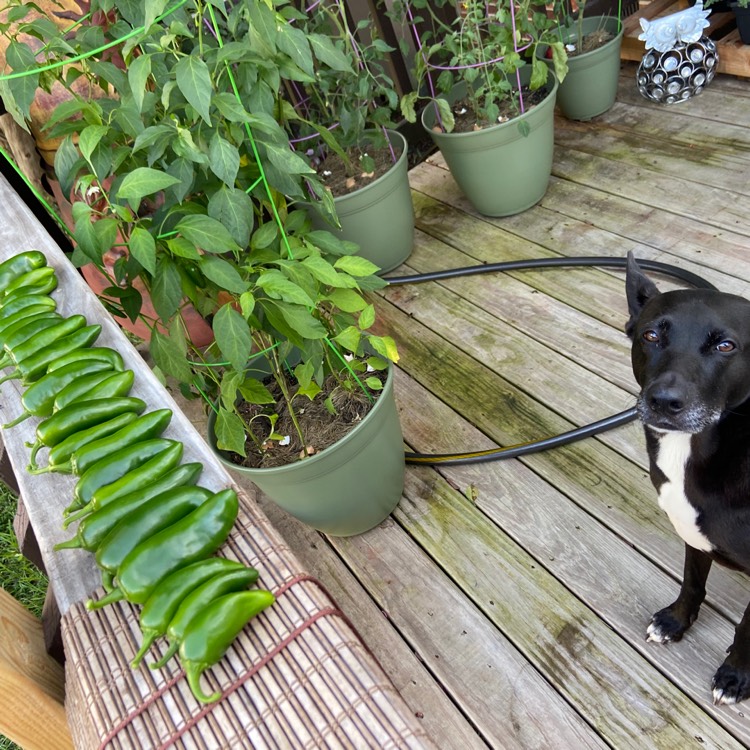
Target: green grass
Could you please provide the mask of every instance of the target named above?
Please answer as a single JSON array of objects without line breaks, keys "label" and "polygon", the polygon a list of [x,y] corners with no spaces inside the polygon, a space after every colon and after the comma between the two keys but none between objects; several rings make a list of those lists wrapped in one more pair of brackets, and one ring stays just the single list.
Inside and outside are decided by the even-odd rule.
[{"label": "green grass", "polygon": [[[37,616],[41,616],[47,585],[47,578],[20,553],[17,540],[12,526],[17,504],[17,496],[0,482],[0,586]],[[0,735],[0,750],[21,750],[16,745]]]}]

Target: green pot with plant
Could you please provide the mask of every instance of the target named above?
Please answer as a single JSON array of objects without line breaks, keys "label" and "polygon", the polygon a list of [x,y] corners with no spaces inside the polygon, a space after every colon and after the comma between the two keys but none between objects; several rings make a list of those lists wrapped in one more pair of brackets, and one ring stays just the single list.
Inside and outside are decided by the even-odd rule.
[{"label": "green pot with plant", "polygon": [[368,17],[353,26],[343,3],[321,1],[294,16],[294,26],[315,41],[326,39],[327,55],[314,58],[310,79],[296,81],[289,91],[292,108],[285,109],[286,125],[295,148],[306,156],[334,197],[335,222],[331,222],[330,213],[311,212],[315,226],[335,230],[340,238],[357,243],[361,255],[379,266],[383,273],[395,268],[407,259],[413,249],[414,235],[414,213],[408,178],[408,142],[396,129],[394,118],[399,109],[399,98],[388,70],[388,55],[393,49],[377,36],[377,28]]},{"label": "green pot with plant", "polygon": [[[402,9],[418,40],[420,52],[415,59],[416,90],[402,98],[402,113],[412,123],[417,117],[417,104],[423,99],[429,100],[422,113],[422,124],[440,149],[457,184],[478,212],[491,216],[516,214],[534,205],[544,196],[551,172],[554,141],[554,104],[559,80],[566,76],[566,56],[563,44],[554,35],[554,22],[540,9],[529,2],[502,1],[489,7],[482,0],[466,0],[456,21],[445,22],[444,0],[410,0]],[[552,50],[555,74],[551,73],[535,52],[542,44]]]},{"label": "green pot with plant", "polygon": [[[618,16],[584,16],[582,3],[577,18],[568,20],[560,26],[559,35],[566,47],[568,58],[568,71],[564,81],[560,84],[557,95],[557,103],[566,118],[576,120],[589,120],[609,110],[616,100],[620,68],[620,51],[624,30]],[[547,60],[547,49],[540,49],[538,53]]]},{"label": "green pot with plant", "polygon": [[[309,214],[310,195],[319,199],[318,210],[332,209],[332,196],[307,160],[295,152],[279,113],[289,106],[284,86],[306,76],[313,56],[328,57],[332,46],[303,35],[288,21],[298,12],[282,2],[273,7],[250,0],[239,0],[228,7],[188,0],[154,18],[150,6],[92,2],[92,10],[110,14],[111,25],[92,34],[85,17],[62,39],[42,23],[28,30],[47,37],[47,48],[58,56],[46,72],[62,76],[63,66],[75,59],[86,76],[116,94],[92,100],[78,97],[54,110],[50,128],[63,139],[55,159],[55,173],[65,195],[71,195],[76,265],[93,264],[112,277],[105,293],[110,309],[134,320],[143,318],[151,330],[149,349],[157,370],[188,397],[202,398],[215,412],[216,447],[242,456],[253,450],[262,457],[299,438],[301,448],[291,451],[292,462],[303,466],[310,454],[323,453],[303,421],[313,403],[332,416],[365,399],[361,420],[378,401],[389,363],[398,359],[392,339],[372,333],[376,311],[366,295],[384,285],[374,264],[357,254],[357,245],[312,226]],[[187,303],[211,325],[212,341],[199,347],[190,337],[182,314]],[[399,481],[403,482],[403,446],[400,433],[390,444],[399,478],[390,482],[393,505],[400,499]],[[124,70],[99,57],[100,49],[119,44],[126,64]],[[255,355],[267,358],[269,385],[247,368]],[[295,427],[284,435],[274,429],[284,411]],[[103,257],[114,249],[120,254],[111,270],[104,268]],[[153,304],[153,318],[143,316],[143,288]],[[289,368],[285,351],[291,345],[299,351],[297,363]],[[242,403],[262,407],[262,415],[243,416]],[[361,502],[367,504],[377,488],[359,487]],[[344,494],[354,490],[342,482]]]}]

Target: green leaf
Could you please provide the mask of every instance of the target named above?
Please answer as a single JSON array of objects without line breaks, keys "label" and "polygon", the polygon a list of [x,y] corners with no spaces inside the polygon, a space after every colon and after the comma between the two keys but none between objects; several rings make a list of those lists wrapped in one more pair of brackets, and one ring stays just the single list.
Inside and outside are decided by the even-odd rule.
[{"label": "green leaf", "polygon": [[231,293],[240,294],[248,290],[248,283],[240,275],[234,266],[223,259],[212,255],[202,255],[199,262],[201,270],[205,276],[219,287]]},{"label": "green leaf", "polygon": [[320,34],[310,33],[308,37],[309,44],[315,56],[319,61],[333,70],[353,74],[353,70],[351,66],[349,58],[340,50],[336,48],[331,38]]},{"label": "green leaf", "polygon": [[315,170],[301,157],[289,149],[288,145],[284,145],[279,143],[264,142],[264,146],[266,150],[268,158],[278,169],[285,173],[292,175],[314,174]]},{"label": "green leaf", "polygon": [[275,399],[271,393],[261,381],[252,377],[248,377],[242,383],[239,389],[244,400],[250,403],[261,405],[275,403]]},{"label": "green leaf", "polygon": [[363,277],[376,274],[382,269],[364,257],[357,255],[348,255],[338,258],[334,263],[334,268],[355,277]]},{"label": "green leaf", "polygon": [[213,101],[222,117],[231,122],[245,122],[250,118],[250,114],[246,111],[241,102],[238,101],[236,96],[228,92],[222,92],[214,95]]},{"label": "green leaf", "polygon": [[324,284],[335,287],[344,288],[356,288],[357,284],[355,280],[347,275],[338,273],[328,262],[319,256],[315,255],[311,255],[300,262],[314,277]]},{"label": "green leaf", "polygon": [[270,270],[261,274],[257,281],[257,285],[263,289],[269,296],[275,299],[279,299],[292,304],[297,304],[309,307],[314,307],[314,302],[306,292],[299,286],[288,279],[284,274],[277,270]]},{"label": "green leaf", "polygon": [[147,54],[142,54],[132,59],[129,64],[127,70],[128,81],[130,86],[135,104],[140,113],[143,108],[143,102],[148,80],[151,73],[151,56]]},{"label": "green leaf", "polygon": [[358,312],[367,306],[367,302],[363,298],[358,292],[352,289],[334,289],[326,298],[334,304],[340,311],[351,313]]},{"label": "green leaf", "polygon": [[147,167],[138,167],[125,176],[117,192],[117,196],[129,202],[133,210],[137,210],[143,198],[159,192],[178,183],[178,179],[162,171]]},{"label": "green leaf", "polygon": [[185,357],[178,344],[169,336],[155,329],[152,333],[150,341],[149,352],[157,366],[165,373],[170,375],[182,382],[192,382],[192,373]]},{"label": "green leaf", "polygon": [[[39,73],[32,73],[20,77],[11,79],[6,82],[16,105],[25,119],[29,119],[30,107],[35,98],[39,81]],[[8,46],[6,52],[6,62],[13,72],[20,72],[26,70],[32,71],[37,65],[34,53],[28,44],[13,40]]]},{"label": "green leaf", "polygon": [[216,314],[213,319],[213,329],[216,343],[222,354],[230,363],[235,370],[242,371],[246,366],[252,350],[252,336],[249,326],[240,313],[235,310],[231,304],[225,304]]},{"label": "green leaf", "polygon": [[365,330],[369,329],[375,322],[376,317],[374,305],[368,304],[361,313],[358,320],[359,329]]},{"label": "green leaf", "polygon": [[130,251],[133,256],[147,272],[153,276],[156,271],[156,245],[155,240],[151,234],[145,229],[141,227],[135,227],[132,231],[128,245]]},{"label": "green leaf", "polygon": [[60,183],[61,189],[64,195],[69,196],[75,182],[77,166],[81,163],[78,151],[73,143],[72,136],[66,136],[61,143],[55,154],[54,163],[55,174]]},{"label": "green leaf", "polygon": [[176,231],[180,233],[197,247],[205,252],[218,253],[237,251],[241,249],[236,243],[227,229],[217,220],[205,215],[197,214],[182,218],[175,227]]},{"label": "green leaf", "polygon": [[179,270],[174,262],[166,256],[161,256],[158,261],[151,289],[152,302],[157,313],[161,320],[166,322],[173,316],[178,309],[183,297],[181,278]]},{"label": "green leaf", "polygon": [[278,49],[286,53],[295,64],[311,77],[315,75],[313,60],[306,34],[302,30],[297,28],[290,24],[280,24],[277,28],[277,34],[276,41]]},{"label": "green leaf", "polygon": [[91,220],[90,214],[83,214],[75,221],[74,234],[75,241],[80,249],[88,258],[96,263],[101,264],[103,251],[99,243],[99,239]]},{"label": "green leaf", "polygon": [[382,337],[376,336],[369,336],[368,340],[377,353],[394,363],[398,361],[399,357],[396,345],[393,339],[387,336]]},{"label": "green leaf", "polygon": [[221,450],[231,451],[242,456],[246,456],[245,446],[246,436],[244,424],[239,416],[233,412],[220,408],[214,426],[214,430],[217,443],[217,447]]},{"label": "green leaf", "polygon": [[236,243],[241,247],[247,247],[250,243],[250,235],[253,228],[254,216],[254,209],[252,200],[244,191],[237,188],[228,188],[225,184],[210,197],[208,205],[208,213],[210,217],[220,222],[229,232]]},{"label": "green leaf", "polygon": [[278,236],[278,227],[276,223],[272,221],[268,221],[260,226],[253,234],[251,240],[251,248],[254,250],[264,249],[270,246]]},{"label": "green leaf", "polygon": [[174,67],[177,86],[187,100],[210,127],[211,124],[210,109],[212,85],[208,67],[197,55],[193,54],[181,58]]},{"label": "green leaf", "polygon": [[412,91],[403,96],[401,100],[400,107],[402,115],[408,122],[412,123],[416,122],[417,117],[416,114],[416,103],[418,99],[418,94],[416,91]]},{"label": "green leaf", "polygon": [[209,151],[210,167],[213,173],[229,187],[233,187],[240,167],[240,157],[239,152],[236,147],[220,136],[219,133],[215,133],[211,139],[209,146]]},{"label": "green leaf", "polygon": [[356,354],[361,338],[361,332],[354,326],[349,326],[339,333],[333,340],[347,350]]},{"label": "green leaf", "polygon": [[80,132],[79,139],[79,149],[86,160],[90,162],[92,154],[104,135],[109,131],[109,127],[102,125],[89,125]]},{"label": "green leaf", "polygon": [[446,132],[453,132],[455,125],[455,118],[450,104],[444,99],[440,98],[434,100],[437,106],[439,119],[443,126]]}]

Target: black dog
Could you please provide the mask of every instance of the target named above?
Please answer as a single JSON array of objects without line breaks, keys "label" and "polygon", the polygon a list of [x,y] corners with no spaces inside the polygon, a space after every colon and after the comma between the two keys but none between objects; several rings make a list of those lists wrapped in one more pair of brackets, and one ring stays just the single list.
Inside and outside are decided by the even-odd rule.
[{"label": "black dog", "polygon": [[[626,288],[630,318],[626,331],[632,339],[632,363],[635,377],[641,388],[637,409],[645,430],[652,479],[661,506],[686,544],[683,582],[677,601],[652,616],[646,638],[659,642],[678,641],[695,620],[705,595],[705,583],[713,561],[750,574],[750,301],[734,295],[708,290],[679,290],[662,293],[641,272],[631,253],[628,257]],[[750,696],[750,604],[736,630],[728,656],[713,677],[713,699],[716,704],[733,704]]]}]

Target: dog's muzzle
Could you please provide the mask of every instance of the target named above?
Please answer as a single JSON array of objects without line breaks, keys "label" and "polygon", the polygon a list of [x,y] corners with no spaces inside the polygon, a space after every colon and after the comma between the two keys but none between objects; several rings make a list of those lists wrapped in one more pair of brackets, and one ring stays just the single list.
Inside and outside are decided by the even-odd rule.
[{"label": "dog's muzzle", "polygon": [[701,431],[718,420],[721,412],[711,408],[706,404],[698,401],[680,384],[674,378],[658,380],[643,389],[637,401],[638,416],[644,424],[663,430],[696,433]]}]

